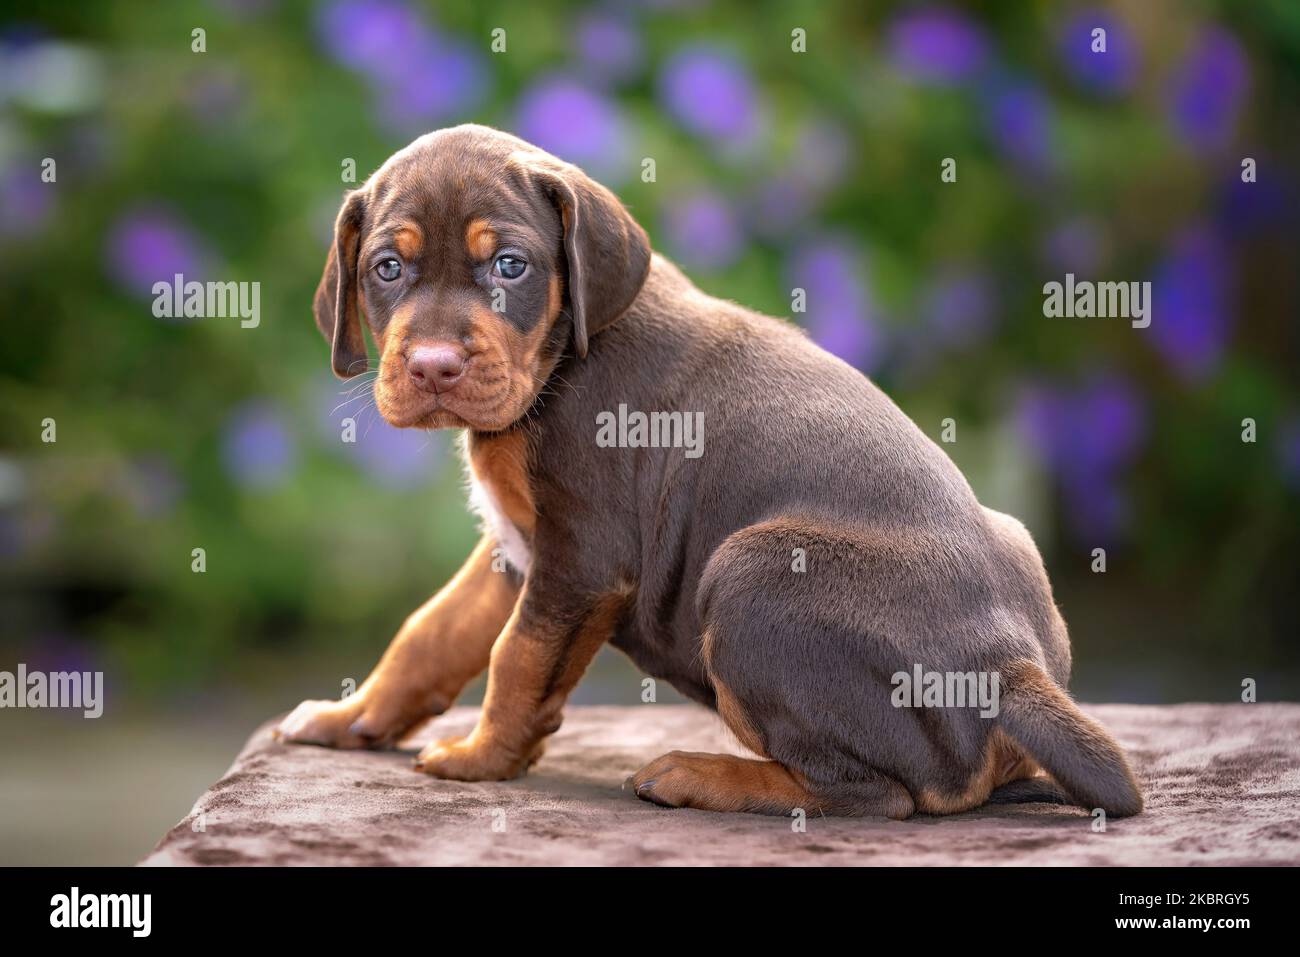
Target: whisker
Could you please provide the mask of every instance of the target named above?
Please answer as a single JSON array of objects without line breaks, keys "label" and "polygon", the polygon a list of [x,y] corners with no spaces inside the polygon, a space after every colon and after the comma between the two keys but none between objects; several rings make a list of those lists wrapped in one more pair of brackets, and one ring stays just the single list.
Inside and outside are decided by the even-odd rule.
[{"label": "whisker", "polygon": [[352,394],[368,386],[373,386],[378,377],[378,370],[373,373],[364,373],[353,380],[350,380],[350,384],[345,388],[340,390],[338,394],[342,395],[347,394]]},{"label": "whisker", "polygon": [[364,393],[347,399],[340,403],[331,410],[330,415],[332,417],[345,407],[350,404],[359,400],[373,399],[373,394],[369,393]]}]

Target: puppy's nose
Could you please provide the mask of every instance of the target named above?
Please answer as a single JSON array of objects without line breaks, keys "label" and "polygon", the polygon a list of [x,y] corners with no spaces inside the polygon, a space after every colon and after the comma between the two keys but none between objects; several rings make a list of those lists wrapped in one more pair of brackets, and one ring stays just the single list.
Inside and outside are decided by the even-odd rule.
[{"label": "puppy's nose", "polygon": [[467,354],[460,347],[450,344],[438,344],[430,346],[421,346],[412,350],[406,360],[408,373],[416,387],[435,394],[447,392],[456,385],[463,376]]}]

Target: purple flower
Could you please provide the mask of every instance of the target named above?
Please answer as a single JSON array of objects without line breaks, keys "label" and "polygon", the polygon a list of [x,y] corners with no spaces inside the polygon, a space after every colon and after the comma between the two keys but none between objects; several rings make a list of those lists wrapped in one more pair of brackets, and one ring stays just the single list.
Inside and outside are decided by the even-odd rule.
[{"label": "purple flower", "polygon": [[[16,658],[25,662],[28,673],[102,672],[103,684],[97,706],[108,712],[119,698],[118,678],[121,670],[114,668],[105,668],[104,650],[82,636],[64,631],[46,631],[24,639]],[[80,722],[83,718],[83,708],[60,708],[53,711],[57,721]]]},{"label": "purple flower", "polygon": [[280,413],[268,402],[255,400],[241,405],[230,416],[224,429],[222,441],[222,460],[228,474],[244,486],[257,489],[272,487],[284,481],[296,466],[297,458],[296,444]]},{"label": "purple flower", "polygon": [[745,208],[747,222],[754,232],[770,240],[781,240],[789,236],[791,229],[808,219],[827,194],[841,182],[850,164],[850,151],[847,136],[839,125],[827,120],[813,120],[800,129],[795,146],[783,169],[759,183],[750,196]]},{"label": "purple flower", "polygon": [[925,295],[921,307],[922,318],[927,330],[926,338],[929,342],[961,347],[986,337],[992,328],[995,300],[994,289],[988,276],[982,272],[961,269],[949,271],[941,276]]},{"label": "purple flower", "polygon": [[24,655],[29,673],[36,672],[92,672],[104,670],[103,664],[91,643],[77,640],[65,632],[48,632],[41,635]]},{"label": "purple flower", "polygon": [[1130,382],[1114,374],[1095,377],[1077,394],[1076,403],[1081,428],[1075,455],[1076,469],[1085,474],[1115,470],[1128,465],[1138,455],[1146,433],[1146,406],[1140,394]]},{"label": "purple flower", "polygon": [[1095,272],[1105,258],[1106,236],[1101,226],[1092,218],[1077,218],[1068,220],[1053,227],[1044,241],[1044,257],[1051,265],[1064,271],[1086,276]]},{"label": "purple flower", "polygon": [[396,489],[410,489],[429,484],[437,475],[438,469],[445,454],[446,440],[442,433],[408,429],[398,429],[379,419],[359,431],[355,448],[361,466],[372,479],[386,487]]},{"label": "purple flower", "polygon": [[739,60],[729,52],[705,45],[693,45],[680,50],[663,66],[659,79],[659,97],[666,108],[690,133],[733,147],[743,147],[752,143],[760,130],[760,111],[757,92],[750,76]]},{"label": "purple flower", "polygon": [[1237,165],[1227,177],[1216,198],[1216,221],[1228,237],[1238,238],[1269,232],[1283,233],[1294,228],[1294,224],[1300,220],[1300,194],[1295,180],[1284,172],[1285,165],[1270,157],[1255,157],[1259,167],[1259,178],[1254,182],[1244,182],[1241,178],[1242,168]]},{"label": "purple flower", "polygon": [[488,86],[488,74],[479,54],[467,44],[457,41],[434,38],[421,50],[400,79],[383,81],[378,84],[377,107],[381,117],[390,128],[405,134],[424,131],[428,126],[470,114],[482,100]]},{"label": "purple flower", "polygon": [[1081,543],[1102,543],[1123,538],[1130,516],[1129,502],[1119,479],[1139,453],[1146,434],[1146,405],[1132,384],[1114,373],[1102,373],[1075,387],[1032,384],[1024,389],[1019,399],[1016,417],[1021,433],[1056,478],[1064,495],[1069,526]]},{"label": "purple flower", "polygon": [[341,64],[383,80],[397,80],[402,67],[411,65],[430,38],[430,31],[420,15],[402,0],[336,0],[322,8],[318,17],[318,28],[325,50]]},{"label": "purple flower", "polygon": [[554,75],[543,79],[525,94],[519,106],[516,128],[520,137],[568,161],[581,166],[599,179],[625,180],[629,172],[626,161],[627,133],[623,119],[615,102],[566,76]]},{"label": "purple flower", "polygon": [[154,206],[135,208],[122,215],[110,229],[106,252],[108,269],[112,278],[129,291],[142,295],[151,294],[153,285],[159,281],[172,283],[176,274],[182,274],[186,281],[205,281],[210,267],[211,256],[197,235],[166,209]]},{"label": "purple flower", "polygon": [[1126,466],[1138,452],[1145,434],[1145,404],[1132,384],[1114,373],[1098,374],[1080,386],[1072,387],[1032,384],[1022,392],[1017,416],[1021,430],[1044,463],[1063,479],[1082,480]]},{"label": "purple flower", "polygon": [[[1138,59],[1136,45],[1129,31],[1109,13],[1101,10],[1088,10],[1076,14],[1067,21],[1060,38],[1060,50],[1065,68],[1078,85],[1093,92],[1108,95],[1117,95],[1131,90],[1137,75]],[[1105,52],[1094,52],[1093,31],[1098,28],[1105,29]]]},{"label": "purple flower", "polygon": [[1204,29],[1193,43],[1186,57],[1174,75],[1169,94],[1169,109],[1174,128],[1191,145],[1202,148],[1224,147],[1231,141],[1250,82],[1250,68],[1245,52],[1235,37],[1220,28],[1212,27]]},{"label": "purple flower", "polygon": [[49,38],[49,32],[47,28],[33,23],[21,21],[7,24],[0,31],[0,52],[7,54],[20,53],[32,47]]},{"label": "purple flower", "polygon": [[635,75],[642,65],[643,57],[642,45],[634,27],[625,17],[611,12],[597,11],[588,14],[581,18],[577,26],[575,40],[578,56],[586,72],[598,80],[621,81]]},{"label": "purple flower", "polygon": [[444,36],[427,24],[422,15],[400,0],[337,0],[323,8],[317,23],[322,44],[330,55],[340,63],[367,76],[375,90],[376,104],[383,123],[405,134],[471,112],[485,95],[489,78],[480,53],[468,44]]},{"label": "purple flower", "polygon": [[1064,435],[1067,429],[1068,407],[1063,390],[1039,383],[1030,383],[1023,388],[1017,401],[1016,418],[1019,431],[1034,450],[1038,459],[1053,469],[1058,470],[1062,467]]},{"label": "purple flower", "polygon": [[1178,236],[1170,253],[1159,266],[1152,286],[1153,306],[1151,327],[1147,330],[1156,349],[1184,380],[1202,380],[1214,372],[1221,361],[1231,329],[1229,252],[1216,237],[1205,228],[1197,228]]},{"label": "purple flower", "polygon": [[708,270],[722,269],[734,262],[744,249],[744,236],[734,213],[724,197],[713,191],[703,191],[670,202],[664,212],[664,224],[668,247],[672,253],[686,265]]},{"label": "purple flower", "polygon": [[[341,390],[336,380],[322,378],[319,394],[321,437],[329,448],[341,450],[376,482],[390,489],[410,489],[426,485],[435,478],[446,453],[446,439],[443,433],[396,428],[385,422],[374,407],[372,384],[355,388],[344,383]],[[353,422],[348,432],[355,441],[343,442],[346,421],[349,417]]]},{"label": "purple flower", "polygon": [[1045,171],[1051,163],[1054,118],[1049,101],[1037,88],[1020,82],[994,84],[988,94],[986,105],[988,126],[999,150],[1011,161],[1024,169],[1035,172]]},{"label": "purple flower", "polygon": [[868,373],[877,368],[883,353],[880,333],[873,320],[870,296],[858,251],[846,241],[833,237],[816,240],[795,253],[789,266],[789,275],[792,286],[804,290],[806,295],[806,324],[813,337],[822,347]]},{"label": "purple flower", "polygon": [[1125,540],[1132,520],[1131,499],[1117,476],[1111,473],[1099,473],[1086,479],[1066,478],[1062,485],[1066,506],[1066,521],[1072,537],[1081,544],[1091,546],[1101,545],[1108,546]]},{"label": "purple flower", "polygon": [[53,206],[53,197],[56,185],[42,182],[40,161],[29,159],[0,170],[0,236],[29,236],[42,228],[47,221]]},{"label": "purple flower", "polygon": [[983,68],[988,58],[988,44],[982,31],[965,16],[946,9],[930,9],[902,14],[888,28],[887,43],[891,60],[898,72],[918,82],[944,85],[957,84],[974,76]]},{"label": "purple flower", "polygon": [[793,228],[806,221],[813,211],[815,204],[811,189],[800,177],[790,172],[784,172],[761,182],[750,196],[744,211],[747,224],[756,234],[773,241],[783,240],[789,236]]}]

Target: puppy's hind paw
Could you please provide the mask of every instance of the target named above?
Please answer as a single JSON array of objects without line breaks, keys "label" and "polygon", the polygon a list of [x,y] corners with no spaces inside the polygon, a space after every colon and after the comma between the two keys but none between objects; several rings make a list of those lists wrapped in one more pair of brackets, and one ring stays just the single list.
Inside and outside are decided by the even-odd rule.
[{"label": "puppy's hind paw", "polygon": [[691,762],[703,756],[675,750],[655,760],[627,779],[622,787],[626,790],[632,790],[638,798],[660,806],[673,808],[691,806],[690,793],[698,787],[698,772]]}]

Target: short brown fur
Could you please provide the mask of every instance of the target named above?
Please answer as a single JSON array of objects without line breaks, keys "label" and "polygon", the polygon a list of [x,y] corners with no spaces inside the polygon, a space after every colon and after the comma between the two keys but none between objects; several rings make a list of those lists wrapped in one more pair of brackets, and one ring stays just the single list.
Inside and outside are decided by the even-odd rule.
[{"label": "short brown fur", "polygon": [[[952,814],[991,799],[1036,799],[1051,789],[1015,786],[1046,772],[1067,800],[1119,816],[1141,811],[1141,792],[1119,745],[1069,698],[1070,641],[1033,539],[1017,520],[983,507],[949,457],[871,382],[786,323],[705,294],[651,248],[646,234],[611,192],[572,166],[506,133],[464,125],[420,137],[345,198],[314,304],[336,374],[349,378],[367,367],[363,321],[381,352],[375,405],[395,427],[467,429],[469,468],[490,496],[485,536],[457,578],[408,620],[362,689],[344,702],[306,702],[280,726],[284,739],[350,747],[388,743],[422,715],[444,708],[477,670],[488,668],[488,692],[478,726],[467,738],[433,744],[418,759],[427,773],[472,781],[522,774],[559,724],[563,703],[599,647],[608,640],[644,670],[719,713],[740,742],[765,760],[672,752],[633,777],[638,796],[663,804],[711,809],[905,817],[917,811]],[[697,457],[671,447],[607,448],[595,442],[597,417],[618,408],[699,416],[710,438]],[[916,666],[951,673],[1001,674],[1001,708],[905,708],[892,701],[892,677]],[[443,388],[421,371],[435,357]]]}]

